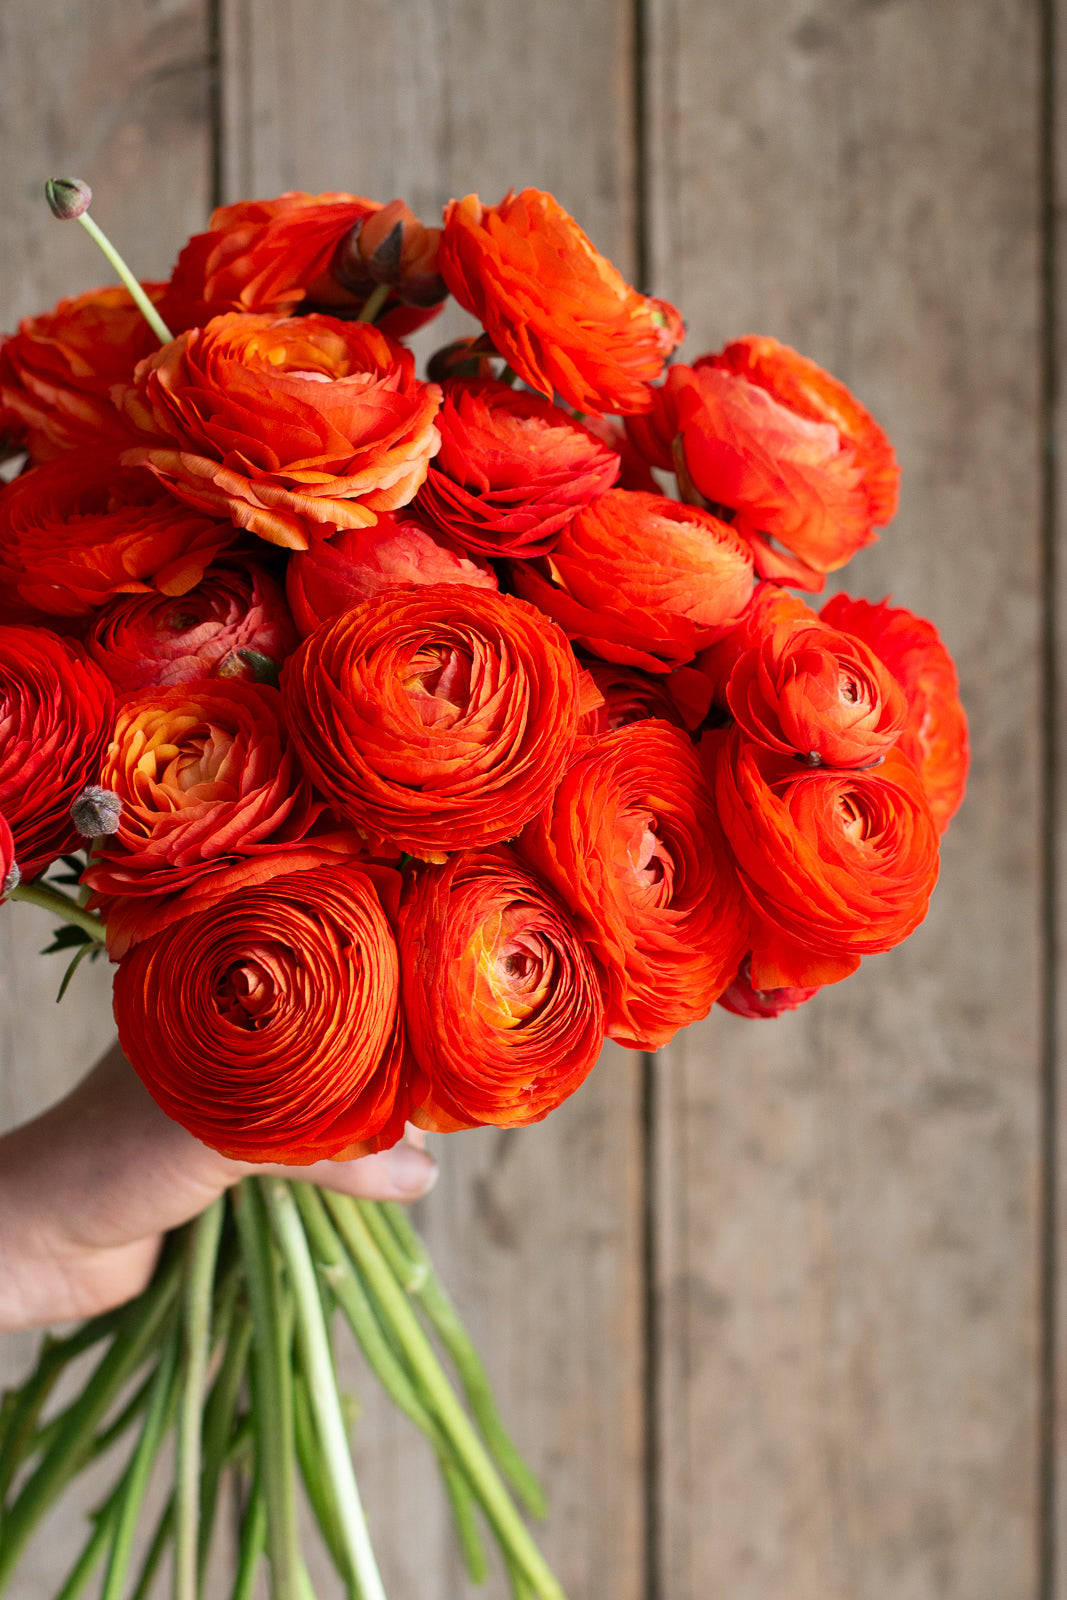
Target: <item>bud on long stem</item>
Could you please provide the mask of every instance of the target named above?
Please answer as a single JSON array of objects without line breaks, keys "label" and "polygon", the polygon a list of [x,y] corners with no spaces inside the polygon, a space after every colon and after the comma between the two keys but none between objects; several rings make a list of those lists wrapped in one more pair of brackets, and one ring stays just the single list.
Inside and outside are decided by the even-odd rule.
[{"label": "bud on long stem", "polygon": [[170,343],[174,337],[139,283],[119,253],[87,212],[92,196],[91,189],[81,179],[49,179],[45,186],[46,197],[54,215],[60,220],[78,220],[101,250],[126,287],[145,318],[162,343]]}]

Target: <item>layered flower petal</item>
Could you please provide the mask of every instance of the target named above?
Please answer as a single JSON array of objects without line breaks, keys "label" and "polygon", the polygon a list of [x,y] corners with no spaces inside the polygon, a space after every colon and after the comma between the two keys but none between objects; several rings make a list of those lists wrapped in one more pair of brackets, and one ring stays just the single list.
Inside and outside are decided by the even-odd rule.
[{"label": "layered flower petal", "polygon": [[413,1120],[423,1127],[446,1130],[480,1125],[517,1126],[540,1120],[580,1085],[596,1060],[603,1039],[603,1009],[593,961],[559,901],[503,846],[490,851],[459,853],[442,866],[419,869],[401,907],[398,930],[408,1047],[428,1082]]},{"label": "layered flower petal", "polygon": [[417,857],[440,860],[444,851],[480,846],[510,837],[542,807],[562,775],[574,745],[582,706],[578,665],[560,629],[525,602],[468,586],[433,585],[387,591],[342,613],[307,639],[283,670],[282,685],[294,739],[311,778],[339,814],[365,833],[372,848],[391,842]]},{"label": "layered flower petal", "polygon": [[125,460],[147,466],[180,500],[231,519],[270,542],[292,549],[307,548],[310,529],[369,526],[379,511],[394,509],[412,500],[440,443],[434,423],[441,390],[415,379],[413,356],[372,326],[318,315],[291,318],[230,314],[185,333],[138,366],[135,383],[115,390],[115,399],[128,419],[150,442],[128,452]]},{"label": "layered flower petal", "polygon": [[123,1049],[157,1104],[196,1137],[234,1160],[303,1164],[326,1158],[345,1159],[396,1141],[402,1134],[405,1109],[398,1032],[398,964],[395,940],[380,894],[396,896],[381,870],[341,862],[327,869],[281,874],[266,885],[238,889],[220,903],[135,946],[121,961],[115,980],[115,1016]]},{"label": "layered flower petal", "polygon": [[750,915],[716,819],[712,799],[690,741],[682,731],[657,721],[642,721],[605,735],[575,758],[545,811],[525,829],[518,845],[523,856],[564,901],[605,974],[606,1029],[610,1036],[635,1048],[655,1048],[667,1042],[680,1027],[703,1016],[731,980],[750,941]]},{"label": "layered flower petal", "polygon": [[684,328],[678,312],[668,303],[643,296],[630,286],[551,195],[534,189],[508,194],[498,206],[484,206],[474,193],[447,206],[438,268],[458,303],[479,319],[498,351],[522,380],[550,399],[553,394],[582,411],[630,413],[647,410],[653,402],[648,385],[660,376],[666,359],[683,338]]}]

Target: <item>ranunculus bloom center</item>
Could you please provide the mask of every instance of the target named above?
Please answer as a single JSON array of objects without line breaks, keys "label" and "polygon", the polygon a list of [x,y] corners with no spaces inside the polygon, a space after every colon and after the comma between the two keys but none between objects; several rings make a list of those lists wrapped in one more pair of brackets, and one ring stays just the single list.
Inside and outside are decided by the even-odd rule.
[{"label": "ranunculus bloom center", "polygon": [[404,688],[417,707],[420,718],[427,725],[451,724],[470,704],[472,661],[468,654],[451,646],[429,645],[419,650],[412,658],[404,677]]},{"label": "ranunculus bloom center", "polygon": [[227,969],[217,984],[214,997],[218,1012],[235,1026],[249,1032],[269,1026],[273,1019],[275,1003],[279,987],[279,954],[265,948],[259,955],[252,954]]}]

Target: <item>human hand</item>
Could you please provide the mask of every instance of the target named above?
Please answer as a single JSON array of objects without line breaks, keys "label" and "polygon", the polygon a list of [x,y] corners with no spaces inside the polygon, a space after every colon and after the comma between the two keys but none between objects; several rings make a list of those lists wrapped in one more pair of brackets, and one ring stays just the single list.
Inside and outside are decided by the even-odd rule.
[{"label": "human hand", "polygon": [[323,1161],[307,1167],[252,1165],[226,1158],[196,1140],[157,1107],[116,1045],[67,1097],[35,1119],[0,1138],[0,1332],[91,1316],[138,1294],[151,1278],[164,1233],[196,1216],[229,1187],[248,1174],[281,1175],[371,1199],[411,1201],[428,1192],[437,1175],[436,1162],[423,1148],[423,1134],[414,1129],[392,1150],[350,1162]]}]

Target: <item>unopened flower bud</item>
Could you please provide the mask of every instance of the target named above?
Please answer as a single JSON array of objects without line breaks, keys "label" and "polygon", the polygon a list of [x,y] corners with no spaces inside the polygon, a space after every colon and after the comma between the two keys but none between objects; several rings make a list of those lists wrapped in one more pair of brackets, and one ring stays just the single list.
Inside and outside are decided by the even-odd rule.
[{"label": "unopened flower bud", "polygon": [[0,899],[8,897],[19,885],[21,881],[21,871],[16,861],[12,863],[0,886]]},{"label": "unopened flower bud", "polygon": [[122,801],[114,791],[95,785],[88,785],[80,793],[70,808],[71,819],[79,834],[86,838],[94,838],[115,833],[118,829],[122,812]]},{"label": "unopened flower bud", "polygon": [[55,217],[60,220],[75,220],[87,211],[92,201],[92,192],[90,186],[81,179],[73,178],[48,179],[45,186],[45,192],[48,203]]},{"label": "unopened flower bud", "polygon": [[428,375],[431,381],[439,382],[452,378],[465,378],[486,379],[494,377],[493,357],[495,353],[491,344],[482,335],[476,338],[468,337],[458,339],[436,351],[430,358],[427,365]]},{"label": "unopened flower bud", "polygon": [[332,267],[334,278],[353,294],[366,294],[368,284],[391,286],[403,303],[425,307],[437,304],[447,296],[447,288],[436,269],[441,229],[424,227],[403,201],[395,200],[370,215],[357,221],[338,247]]}]

